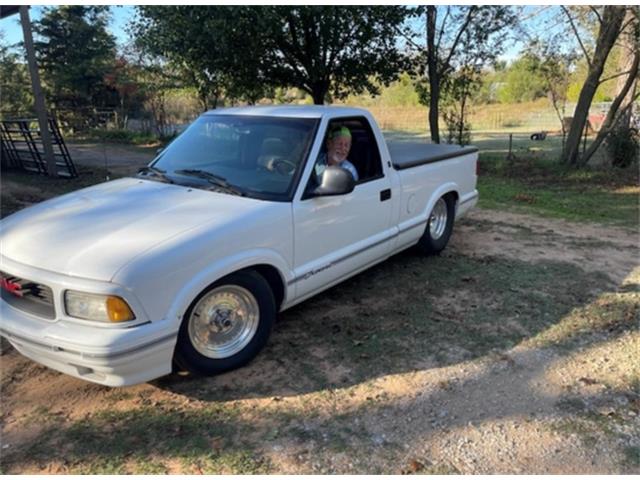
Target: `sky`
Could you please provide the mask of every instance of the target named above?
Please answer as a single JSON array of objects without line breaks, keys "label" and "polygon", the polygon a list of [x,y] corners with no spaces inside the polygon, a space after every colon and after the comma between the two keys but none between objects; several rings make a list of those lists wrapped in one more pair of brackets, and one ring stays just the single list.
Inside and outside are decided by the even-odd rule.
[{"label": "sky", "polygon": [[[127,23],[135,16],[135,7],[130,5],[125,6],[111,6],[111,20],[109,28],[119,45],[125,45],[129,40],[129,36],[126,30]],[[7,45],[23,41],[22,30],[19,21],[19,14],[0,20],[0,30],[4,35],[4,41]],[[29,14],[32,22],[40,19],[45,6],[31,6]]]},{"label": "sky", "polygon": [[[131,5],[111,6],[111,18],[109,29],[116,38],[117,43],[121,46],[126,45],[130,39],[127,29],[127,24],[135,15],[135,7]],[[553,19],[557,17],[558,9],[551,7],[525,6],[520,14],[531,31],[548,31],[550,24],[553,25]],[[22,31],[19,22],[19,14],[0,20],[0,30],[4,37],[3,43],[11,45],[22,41]],[[516,58],[524,45],[522,41],[515,41],[499,59],[509,62]],[[39,20],[45,7],[39,6],[31,6],[30,15],[32,21]]]}]

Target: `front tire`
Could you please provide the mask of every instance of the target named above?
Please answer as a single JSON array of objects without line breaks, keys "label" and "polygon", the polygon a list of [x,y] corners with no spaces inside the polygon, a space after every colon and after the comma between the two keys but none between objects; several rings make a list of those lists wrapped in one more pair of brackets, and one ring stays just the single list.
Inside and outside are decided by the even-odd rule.
[{"label": "front tire", "polygon": [[452,233],[455,215],[455,200],[452,194],[447,194],[437,200],[433,208],[426,226],[425,231],[418,242],[418,246],[425,254],[432,255],[440,253],[446,246]]},{"label": "front tire", "polygon": [[196,298],[187,311],[180,328],[174,358],[177,366],[194,374],[203,375],[213,375],[238,368],[246,364],[254,358],[266,344],[276,318],[276,305],[273,293],[267,281],[258,273],[251,271],[240,271],[232,274],[211,285]]}]

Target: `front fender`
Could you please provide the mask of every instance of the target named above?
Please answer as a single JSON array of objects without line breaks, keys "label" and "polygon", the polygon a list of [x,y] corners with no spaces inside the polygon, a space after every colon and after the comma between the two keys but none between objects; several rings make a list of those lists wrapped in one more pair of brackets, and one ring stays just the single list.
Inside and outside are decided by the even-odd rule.
[{"label": "front fender", "polygon": [[295,285],[287,286],[288,282],[293,279],[293,275],[286,262],[277,252],[266,249],[257,249],[239,253],[228,257],[222,258],[208,265],[190,278],[182,287],[175,296],[166,316],[178,328],[187,309],[196,297],[211,284],[234,272],[258,265],[268,265],[276,269],[280,274],[284,287],[284,297],[283,304],[285,304],[295,296]]}]

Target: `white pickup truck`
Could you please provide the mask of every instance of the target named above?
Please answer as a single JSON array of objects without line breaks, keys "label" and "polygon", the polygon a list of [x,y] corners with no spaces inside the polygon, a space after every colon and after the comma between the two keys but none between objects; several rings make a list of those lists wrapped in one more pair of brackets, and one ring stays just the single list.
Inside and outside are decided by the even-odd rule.
[{"label": "white pickup truck", "polygon": [[[455,220],[476,204],[477,148],[417,143],[387,145],[372,115],[363,109],[314,106],[279,106],[221,109],[204,114],[135,177],[119,179],[76,191],[17,212],[0,222],[1,334],[22,354],[46,366],[86,380],[112,386],[142,383],[180,369],[205,376],[236,368],[253,359],[266,342],[278,313],[415,244],[429,254],[441,251],[449,240]],[[316,163],[326,147],[326,133],[334,127],[347,127],[351,135],[350,161],[358,172],[358,182],[344,167],[330,166],[317,174]]]}]

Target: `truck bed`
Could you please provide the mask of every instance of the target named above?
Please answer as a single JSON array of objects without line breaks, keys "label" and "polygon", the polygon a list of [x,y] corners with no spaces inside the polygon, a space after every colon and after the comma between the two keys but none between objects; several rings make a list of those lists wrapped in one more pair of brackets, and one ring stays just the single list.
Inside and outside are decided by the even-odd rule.
[{"label": "truck bed", "polygon": [[388,142],[387,144],[393,165],[396,170],[400,170],[461,156],[477,152],[479,148],[471,146],[462,147],[458,145],[440,144],[432,144],[421,142]]}]

